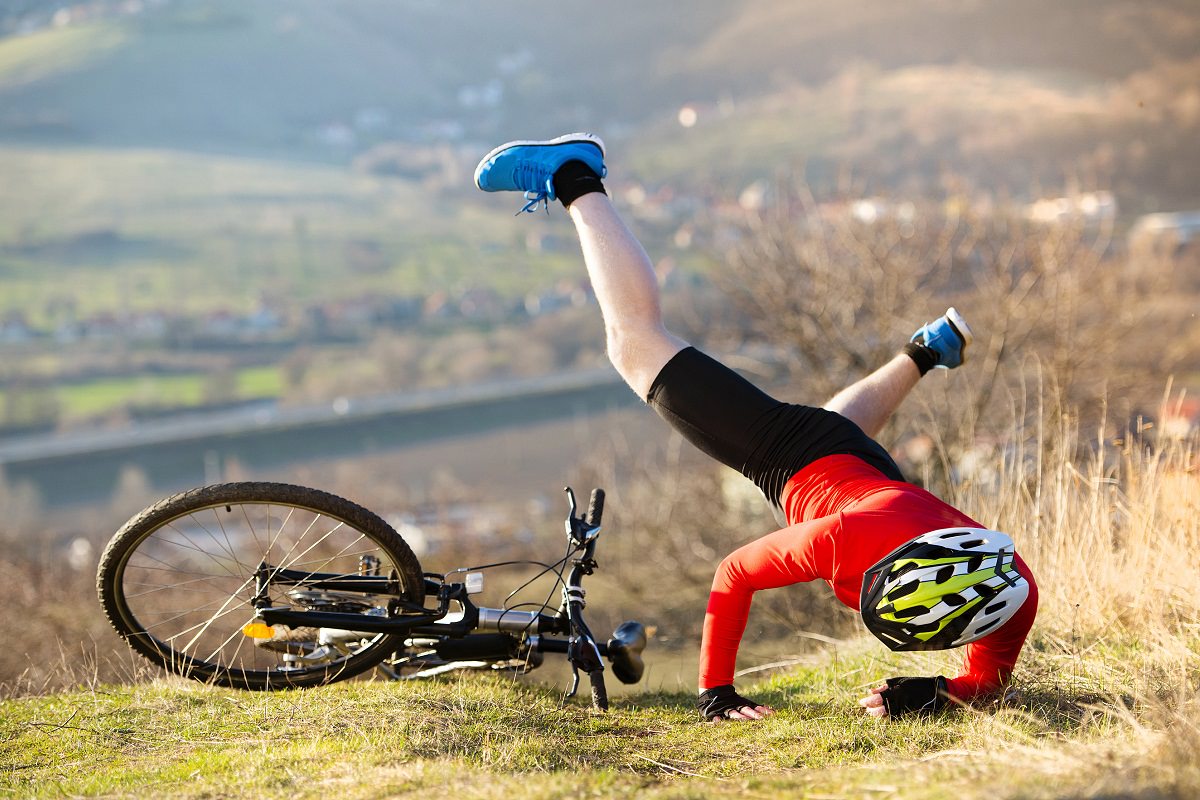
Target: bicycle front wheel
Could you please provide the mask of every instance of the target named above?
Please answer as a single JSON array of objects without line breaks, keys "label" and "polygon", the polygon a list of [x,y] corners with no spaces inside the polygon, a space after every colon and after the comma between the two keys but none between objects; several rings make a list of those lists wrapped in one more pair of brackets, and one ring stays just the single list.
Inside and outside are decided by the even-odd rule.
[{"label": "bicycle front wheel", "polygon": [[[400,536],[377,515],[345,499],[314,489],[277,483],[232,483],[205,487],[172,496],[136,515],[113,537],[101,558],[97,577],[99,597],[108,619],[134,650],[160,666],[183,676],[224,686],[256,690],[318,685],[346,678],[371,668],[403,644],[403,636],[278,626],[272,639],[248,639],[242,628],[255,617],[256,575],[263,564],[273,569],[317,573],[394,575],[401,600],[418,605],[424,598],[424,582],[418,560]],[[378,595],[321,590],[298,581],[268,588],[270,606],[383,615],[396,594]]]}]

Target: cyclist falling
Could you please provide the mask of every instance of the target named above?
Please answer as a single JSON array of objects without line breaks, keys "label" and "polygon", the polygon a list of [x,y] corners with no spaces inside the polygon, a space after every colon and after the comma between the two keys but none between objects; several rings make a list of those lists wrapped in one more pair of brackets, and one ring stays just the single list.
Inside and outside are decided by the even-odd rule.
[{"label": "cyclist falling", "polygon": [[474,177],[480,190],[524,192],[526,212],[560,200],[576,227],[588,273],[605,321],[608,357],[629,386],[696,447],[751,479],[790,524],[736,550],[718,565],[704,622],[699,675],[699,708],[706,720],[757,720],[774,710],[738,694],[733,687],[735,661],[754,592],[817,579],[828,581],[840,602],[859,610],[867,627],[892,650],[934,650],[966,645],[962,673],[954,677],[893,677],[858,701],[869,715],[883,717],[935,710],[999,690],[1007,683],[1036,613],[1038,588],[1007,535],[985,529],[968,516],[905,480],[886,450],[872,438],[929,369],[959,367],[973,333],[954,309],[922,327],[894,358],[878,370],[845,389],[819,408],[780,402],[668,331],[662,319],[657,281],[649,257],[610,204],[602,180],[607,174],[602,141],[583,132],[540,142],[520,141],[497,147],[480,162]]}]

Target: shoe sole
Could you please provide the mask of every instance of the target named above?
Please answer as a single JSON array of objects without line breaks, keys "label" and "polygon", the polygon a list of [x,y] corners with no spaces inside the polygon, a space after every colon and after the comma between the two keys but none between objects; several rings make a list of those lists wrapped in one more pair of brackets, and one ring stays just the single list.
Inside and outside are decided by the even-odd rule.
[{"label": "shoe sole", "polygon": [[974,337],[972,330],[960,313],[953,306],[947,309],[945,316],[963,340],[963,349],[972,342]]},{"label": "shoe sole", "polygon": [[480,175],[485,165],[502,152],[513,147],[522,146],[551,146],[570,143],[591,143],[599,148],[602,159],[605,155],[605,149],[603,141],[597,135],[581,132],[567,134],[548,140],[517,140],[508,142],[495,148],[482,158],[475,169],[474,180],[476,187],[482,189],[479,182]]}]

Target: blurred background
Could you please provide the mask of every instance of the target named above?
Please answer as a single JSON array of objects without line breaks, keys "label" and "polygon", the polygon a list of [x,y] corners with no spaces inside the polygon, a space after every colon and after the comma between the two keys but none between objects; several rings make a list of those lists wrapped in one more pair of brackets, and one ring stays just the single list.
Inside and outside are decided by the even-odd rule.
[{"label": "blurred background", "polygon": [[[696,457],[620,383],[603,358],[602,325],[562,209],[514,218],[520,199],[475,191],[471,172],[481,155],[505,140],[593,130],[609,145],[610,193],[656,261],[672,326],[786,398],[816,403],[887,357],[922,323],[955,302],[980,335],[967,369],[929,379],[884,437],[910,476],[945,493],[985,485],[1022,453],[1193,435],[1200,412],[1200,155],[1200,7],[1190,0],[911,0],[705,1],[676,4],[398,0],[4,0],[0,13],[0,572],[13,591],[3,626],[35,619],[27,645],[0,653],[0,685],[7,694],[131,676],[135,669],[100,614],[91,587],[98,551],[123,520],[162,495],[205,482],[262,478],[311,484],[363,502],[402,530],[429,569],[450,569],[485,554],[533,552],[559,536],[562,484],[610,488],[606,613],[657,611],[663,652],[695,643],[711,571],[723,553],[773,526],[749,485]],[[813,602],[805,587],[759,606],[762,622],[833,636],[850,617]],[[672,687],[692,681],[689,667],[651,674]]]}]

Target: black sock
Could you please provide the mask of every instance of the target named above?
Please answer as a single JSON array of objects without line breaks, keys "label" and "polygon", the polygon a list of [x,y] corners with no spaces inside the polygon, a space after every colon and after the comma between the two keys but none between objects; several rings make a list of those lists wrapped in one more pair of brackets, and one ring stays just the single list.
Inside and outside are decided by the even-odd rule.
[{"label": "black sock", "polygon": [[921,343],[915,342],[908,342],[901,351],[913,360],[922,376],[935,367],[940,359],[936,351]]},{"label": "black sock", "polygon": [[574,160],[565,163],[554,173],[553,182],[556,197],[566,207],[583,195],[595,192],[607,194],[600,176],[582,161]]}]

